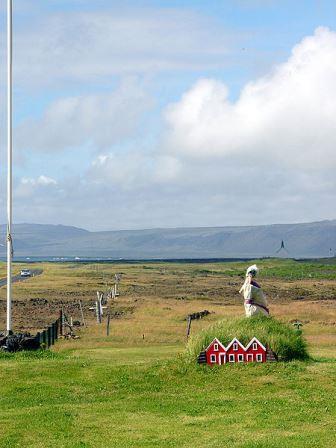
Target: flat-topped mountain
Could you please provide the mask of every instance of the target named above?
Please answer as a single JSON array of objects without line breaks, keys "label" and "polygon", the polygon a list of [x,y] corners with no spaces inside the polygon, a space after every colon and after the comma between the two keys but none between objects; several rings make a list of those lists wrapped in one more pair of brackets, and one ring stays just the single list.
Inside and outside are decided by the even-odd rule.
[{"label": "flat-topped mountain", "polygon": [[[326,257],[332,255],[336,252],[336,220],[309,223],[248,226],[208,227],[107,231],[91,232],[81,228],[59,225],[27,224],[17,224],[13,226],[13,242],[15,257],[103,257],[140,259],[147,258],[224,258],[261,257],[281,255],[291,257]],[[0,229],[1,241],[0,256],[5,256],[6,226],[1,224]],[[283,240],[285,247],[277,254]]]}]

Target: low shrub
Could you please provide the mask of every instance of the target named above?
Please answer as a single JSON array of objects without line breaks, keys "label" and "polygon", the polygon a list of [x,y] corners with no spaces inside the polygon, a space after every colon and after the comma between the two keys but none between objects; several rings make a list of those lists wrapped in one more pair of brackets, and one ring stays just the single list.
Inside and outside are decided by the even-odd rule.
[{"label": "low shrub", "polygon": [[242,344],[247,345],[250,340],[255,336],[264,345],[268,344],[271,349],[278,355],[279,360],[288,361],[296,359],[303,360],[309,358],[306,343],[302,336],[302,332],[294,328],[288,324],[283,323],[273,318],[269,318],[262,316],[257,316],[250,318],[238,318],[222,320],[196,334],[190,338],[187,347],[187,356],[190,361],[196,361],[199,353],[205,349],[212,341],[216,337],[226,346],[233,338],[237,337]]}]

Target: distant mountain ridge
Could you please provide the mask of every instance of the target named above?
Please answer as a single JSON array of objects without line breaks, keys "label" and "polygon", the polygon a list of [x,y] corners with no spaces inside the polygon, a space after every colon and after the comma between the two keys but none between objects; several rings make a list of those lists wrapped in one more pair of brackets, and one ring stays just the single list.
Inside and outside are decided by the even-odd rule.
[{"label": "distant mountain ridge", "polygon": [[[92,232],[81,228],[61,225],[27,224],[17,224],[13,226],[13,242],[15,257],[101,257],[138,259],[155,258],[240,258],[275,256],[283,240],[288,254],[282,249],[282,256],[297,257],[324,257],[332,255],[336,252],[336,219],[317,222],[293,224],[275,224],[271,225],[179,228],[107,231]],[[1,242],[5,245],[6,235],[6,225],[0,225]],[[5,246],[0,246],[0,256],[5,256]]]}]

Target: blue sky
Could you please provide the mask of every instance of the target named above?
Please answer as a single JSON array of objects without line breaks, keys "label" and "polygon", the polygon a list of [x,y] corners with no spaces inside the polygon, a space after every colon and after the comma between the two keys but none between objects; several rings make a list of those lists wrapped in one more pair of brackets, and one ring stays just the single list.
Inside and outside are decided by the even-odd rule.
[{"label": "blue sky", "polygon": [[[206,1],[160,1],[14,0],[14,78],[15,168],[14,213],[16,222],[64,223],[95,230],[104,229],[192,226],[243,225],[282,222],[299,222],[336,218],[330,203],[335,199],[333,141],[332,131],[335,97],[333,76],[336,24],[335,1],[276,1],[268,0]],[[0,8],[1,41],[0,48],[1,63],[0,79],[1,97],[5,98],[5,1]],[[4,222],[5,104],[1,101],[1,212]]]}]

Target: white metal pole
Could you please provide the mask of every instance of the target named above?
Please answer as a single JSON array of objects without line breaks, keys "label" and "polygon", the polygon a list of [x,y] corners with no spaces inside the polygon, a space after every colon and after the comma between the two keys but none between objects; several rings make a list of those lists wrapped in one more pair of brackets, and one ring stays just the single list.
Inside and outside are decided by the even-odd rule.
[{"label": "white metal pole", "polygon": [[12,273],[12,257],[13,253],[12,244],[12,238],[11,234],[12,230],[12,140],[13,142],[12,133],[12,47],[12,0],[7,0],[7,335],[12,333]]}]

